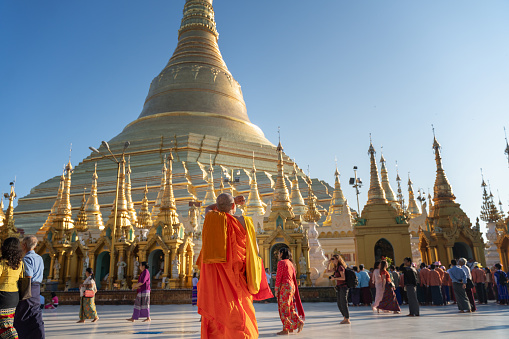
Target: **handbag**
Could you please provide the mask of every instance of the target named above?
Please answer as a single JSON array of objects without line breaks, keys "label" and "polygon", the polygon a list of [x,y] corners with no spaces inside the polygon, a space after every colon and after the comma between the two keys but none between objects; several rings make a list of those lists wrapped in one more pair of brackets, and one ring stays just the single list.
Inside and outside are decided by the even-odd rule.
[{"label": "handbag", "polygon": [[472,280],[467,278],[467,281],[466,286],[469,290],[470,289],[474,288],[474,284],[473,284]]},{"label": "handbag", "polygon": [[92,298],[96,295],[95,294],[93,290],[88,290],[88,289],[84,291],[84,295],[82,295],[86,298]]},{"label": "handbag", "polygon": [[20,301],[28,299],[32,297],[31,290],[31,278],[27,277],[25,277],[24,266],[23,261],[22,264],[22,271],[21,276],[18,281],[18,285],[19,299]]}]

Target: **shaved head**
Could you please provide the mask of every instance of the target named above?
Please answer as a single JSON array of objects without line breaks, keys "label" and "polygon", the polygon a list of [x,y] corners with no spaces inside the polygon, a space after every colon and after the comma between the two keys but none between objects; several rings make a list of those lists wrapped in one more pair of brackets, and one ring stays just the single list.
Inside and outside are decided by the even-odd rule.
[{"label": "shaved head", "polygon": [[217,207],[218,211],[223,212],[229,213],[232,209],[232,205],[234,205],[234,199],[232,195],[228,193],[222,193],[217,197],[216,202]]}]

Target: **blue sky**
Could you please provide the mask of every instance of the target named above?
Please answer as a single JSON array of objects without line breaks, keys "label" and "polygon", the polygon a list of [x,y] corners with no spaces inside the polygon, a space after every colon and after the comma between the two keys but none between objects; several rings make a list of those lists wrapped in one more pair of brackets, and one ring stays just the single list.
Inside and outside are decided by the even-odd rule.
[{"label": "blue sky", "polygon": [[[415,188],[432,189],[436,171],[432,146],[431,123],[443,148],[444,167],[459,202],[474,222],[481,205],[480,171],[482,167],[495,195],[498,188],[505,211],[509,209],[509,167],[503,152],[505,147],[503,126],[509,127],[509,1],[286,1],[218,1],[214,3],[221,52],[231,72],[242,87],[251,121],[261,127],[270,141],[277,142],[277,127],[281,125],[281,136],[286,153],[303,168],[310,167],[311,175],[332,183],[336,156],[345,194],[351,205],[355,206],[354,190],[346,184],[356,164],[366,185],[362,190],[361,204],[366,201],[369,182],[369,132],[377,152],[382,144],[394,190],[396,160],[405,183],[409,171]],[[77,2],[4,1],[0,3],[0,45],[2,49],[0,67],[0,105],[3,154],[0,169],[0,190],[8,190],[8,184],[16,174],[18,196],[28,195],[30,188],[60,173],[62,166],[68,159],[69,143],[73,143],[73,165],[89,154],[88,146],[98,146],[102,140],[109,140],[139,115],[151,81],[167,63],[175,47],[184,1],[111,1]]]}]

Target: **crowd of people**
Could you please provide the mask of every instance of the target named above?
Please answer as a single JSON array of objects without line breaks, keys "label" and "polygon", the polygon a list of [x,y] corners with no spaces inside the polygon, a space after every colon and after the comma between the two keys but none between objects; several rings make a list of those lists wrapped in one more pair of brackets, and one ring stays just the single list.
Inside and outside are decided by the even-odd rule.
[{"label": "crowd of people", "polygon": [[[419,316],[420,306],[443,306],[456,304],[460,313],[468,313],[477,311],[476,303],[486,305],[490,299],[501,305],[509,305],[508,282],[508,273],[504,272],[501,265],[497,264],[491,269],[487,267],[483,268],[479,263],[463,258],[452,260],[448,268],[444,267],[439,261],[429,265],[422,263],[417,267],[408,256],[400,266],[389,265],[386,259],[374,263],[374,267],[367,271],[362,264],[349,268],[340,255],[333,255],[330,260],[328,273],[333,273],[331,279],[337,281],[337,301],[339,309],[344,318],[341,324],[350,323],[348,306],[371,306],[374,312],[392,312],[397,314],[401,312],[400,305],[409,304],[409,316]],[[353,271],[356,276],[355,283],[348,287],[346,276],[349,270]]]},{"label": "crowd of people", "polygon": [[[37,244],[37,240],[35,236],[28,236],[21,241],[17,238],[11,237],[4,240],[1,247],[0,272],[0,338],[5,338],[38,339],[45,338],[44,326],[40,301],[40,283],[42,282],[44,266],[42,257],[35,253],[34,250]],[[26,281],[23,288],[17,287],[20,280]]]}]

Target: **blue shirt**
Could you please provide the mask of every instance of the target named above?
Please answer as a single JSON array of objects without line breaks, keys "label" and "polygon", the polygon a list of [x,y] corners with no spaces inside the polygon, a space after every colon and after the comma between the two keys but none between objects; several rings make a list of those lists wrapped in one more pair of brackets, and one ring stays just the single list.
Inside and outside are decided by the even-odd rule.
[{"label": "blue shirt", "polygon": [[358,273],[359,284],[358,285],[359,288],[369,287],[370,276],[369,275],[365,270],[363,270]]},{"label": "blue shirt", "polygon": [[453,283],[461,283],[466,284],[467,280],[467,275],[466,275],[464,270],[461,268],[457,266],[452,266],[454,267],[450,268],[448,272]]},{"label": "blue shirt", "polygon": [[32,250],[27,252],[23,259],[25,267],[25,275],[33,277],[30,282],[41,283],[43,279],[44,263],[42,257],[37,254]]}]

